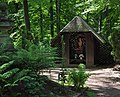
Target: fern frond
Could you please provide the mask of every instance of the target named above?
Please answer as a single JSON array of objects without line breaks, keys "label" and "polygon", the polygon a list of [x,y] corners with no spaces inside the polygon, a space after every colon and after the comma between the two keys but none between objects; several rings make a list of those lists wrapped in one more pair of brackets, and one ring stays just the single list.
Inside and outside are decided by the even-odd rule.
[{"label": "fern frond", "polygon": [[[3,61],[9,61],[10,59],[10,57],[5,55],[1,55],[0,58],[0,62]],[[2,64],[1,63],[1,65],[2,65]]]},{"label": "fern frond", "polygon": [[1,66],[0,67],[0,73],[2,73],[14,63],[14,61],[9,61],[11,62],[6,63]]},{"label": "fern frond", "polygon": [[6,72],[2,75],[4,79],[10,78],[12,75],[16,74],[19,70],[19,68],[15,68],[11,70],[7,72]]},{"label": "fern frond", "polygon": [[14,83],[18,82],[20,79],[28,74],[30,70],[26,69],[23,69],[23,70],[19,72],[12,78],[13,82]]},{"label": "fern frond", "polygon": [[28,76],[24,76],[14,82],[14,84],[19,81],[23,81],[30,82],[28,81],[35,79],[31,77],[27,75]]},{"label": "fern frond", "polygon": [[18,86],[18,84],[13,84],[9,83],[3,86],[5,87],[2,88],[11,87]]}]

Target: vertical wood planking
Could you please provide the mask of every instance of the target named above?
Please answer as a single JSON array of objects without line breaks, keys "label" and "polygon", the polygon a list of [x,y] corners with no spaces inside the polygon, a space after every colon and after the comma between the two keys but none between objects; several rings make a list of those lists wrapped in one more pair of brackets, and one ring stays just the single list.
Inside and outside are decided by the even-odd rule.
[{"label": "vertical wood planking", "polygon": [[94,43],[93,34],[89,33],[86,33],[86,67],[92,67],[94,64]]},{"label": "vertical wood planking", "polygon": [[64,34],[65,47],[65,56],[64,54],[65,61],[65,65],[68,66],[69,64],[69,39],[70,35],[71,34],[68,33]]}]

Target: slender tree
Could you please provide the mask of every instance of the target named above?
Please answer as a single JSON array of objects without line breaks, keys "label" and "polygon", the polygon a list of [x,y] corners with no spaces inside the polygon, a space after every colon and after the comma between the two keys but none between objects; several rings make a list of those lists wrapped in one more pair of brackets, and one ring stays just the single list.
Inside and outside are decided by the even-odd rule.
[{"label": "slender tree", "polygon": [[51,36],[54,37],[54,27],[53,14],[53,0],[50,0],[50,22],[51,28],[50,26],[51,30],[50,28],[51,32]]},{"label": "slender tree", "polygon": [[42,6],[40,2],[40,8],[39,6],[40,10],[40,30],[41,38],[41,42],[43,39],[43,15]]},{"label": "slender tree", "polygon": [[56,0],[56,25],[57,29],[56,30],[58,34],[60,30],[60,0]]},{"label": "slender tree", "polygon": [[28,39],[30,42],[32,40],[32,36],[30,32],[31,28],[30,30],[30,21],[29,16],[28,5],[28,1],[27,0],[23,0],[24,14],[25,25],[26,29],[26,33],[24,34],[22,34],[22,47],[25,48],[26,47],[26,43],[25,39]]},{"label": "slender tree", "polygon": [[27,33],[28,33],[29,30],[30,32],[30,23],[28,11],[28,1],[27,0],[23,0],[24,12],[24,16],[26,29]]}]

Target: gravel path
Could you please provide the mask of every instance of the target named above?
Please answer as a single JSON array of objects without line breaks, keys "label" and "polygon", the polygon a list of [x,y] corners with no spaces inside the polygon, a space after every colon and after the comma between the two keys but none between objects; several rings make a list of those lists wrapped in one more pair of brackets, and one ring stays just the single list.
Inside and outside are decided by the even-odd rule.
[{"label": "gravel path", "polygon": [[[112,68],[98,69],[99,68],[95,69],[87,69],[87,70],[91,75],[86,83],[89,88],[94,91],[97,95],[97,97],[120,97],[120,71],[113,71]],[[45,72],[42,74],[46,75],[51,79],[55,81],[58,79],[58,73],[60,72],[60,68],[57,69]]]}]

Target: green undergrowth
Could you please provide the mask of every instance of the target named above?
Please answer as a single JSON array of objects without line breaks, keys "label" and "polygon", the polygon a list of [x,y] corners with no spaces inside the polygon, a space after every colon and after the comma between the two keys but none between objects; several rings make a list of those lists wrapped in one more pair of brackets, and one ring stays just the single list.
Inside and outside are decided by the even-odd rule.
[{"label": "green undergrowth", "polygon": [[46,47],[42,45],[38,45],[32,44],[26,49],[17,49],[16,51],[12,52],[0,52],[1,53],[0,58],[0,97],[22,97],[20,96],[27,97],[53,97],[51,92],[47,93],[44,91],[46,91],[45,88],[46,83],[45,82],[46,80],[50,80],[45,76],[39,75],[38,72],[39,71],[43,69],[49,68],[54,66],[55,63],[54,62],[56,58],[56,53],[55,49],[52,48],[47,46],[48,47]]}]

